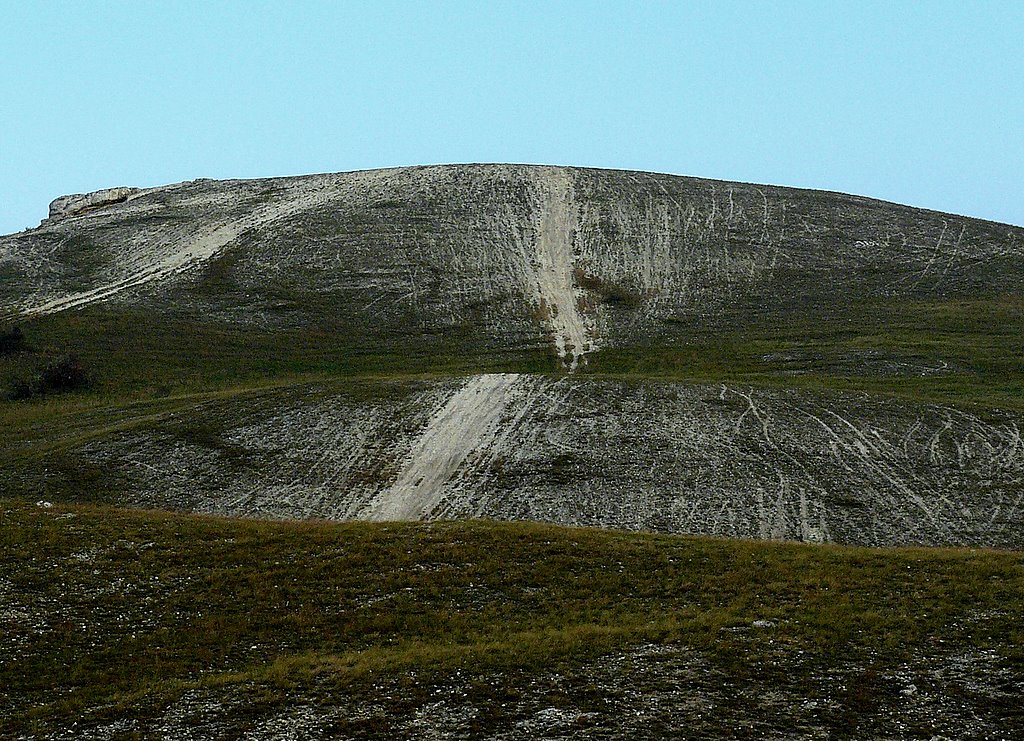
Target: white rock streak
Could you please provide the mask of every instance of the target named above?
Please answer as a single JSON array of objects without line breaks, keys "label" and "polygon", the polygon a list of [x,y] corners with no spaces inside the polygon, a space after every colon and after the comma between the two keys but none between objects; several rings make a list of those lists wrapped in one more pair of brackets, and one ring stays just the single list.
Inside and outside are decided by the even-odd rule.
[{"label": "white rock streak", "polygon": [[[473,377],[432,415],[426,429],[415,443],[406,463],[394,484],[374,500],[365,518],[378,521],[418,519],[428,515],[442,500],[460,466],[476,451],[486,448],[499,432],[500,423],[512,390],[521,377],[516,374],[488,374]],[[570,174],[562,168],[540,168],[535,170],[539,196],[535,252],[525,275],[528,292],[543,311],[553,333],[558,354],[568,369],[573,372],[585,353],[592,349],[591,331],[579,308],[579,300],[574,283],[572,242],[578,219]]]},{"label": "white rock streak", "polygon": [[56,297],[21,307],[23,315],[41,315],[54,313],[101,301],[121,292],[150,282],[164,279],[185,271],[198,263],[210,260],[246,231],[263,227],[269,223],[304,211],[328,201],[330,196],[319,189],[311,189],[296,196],[291,194],[283,199],[255,210],[246,217],[217,225],[197,234],[193,238],[169,245],[165,249],[133,261],[135,269],[130,275],[89,290]]},{"label": "white rock streak", "polygon": [[[486,448],[499,432],[500,423],[513,388],[522,376],[515,374],[487,374],[473,377],[432,415],[426,429],[415,443],[397,480],[372,503],[366,518],[373,520],[406,520],[424,518],[440,503],[458,469],[474,452]],[[533,170],[539,194],[536,239],[532,258],[524,276],[528,292],[543,312],[553,334],[558,354],[567,368],[573,372],[585,353],[593,348],[591,328],[579,308],[579,297],[575,288],[572,240],[579,221],[571,178],[566,169],[545,167]]]},{"label": "white rock streak", "polygon": [[537,184],[541,193],[536,248],[536,274],[532,278],[530,289],[536,301],[545,312],[553,332],[558,354],[570,370],[575,370],[581,357],[592,348],[591,329],[579,309],[579,297],[574,286],[572,238],[578,222],[578,214],[573,195],[573,188],[569,172],[563,168],[541,168],[536,170]]},{"label": "white rock streak", "polygon": [[441,501],[448,483],[459,468],[473,452],[486,446],[494,437],[511,391],[521,377],[517,374],[486,374],[473,377],[430,417],[426,428],[415,443],[397,479],[391,487],[376,498],[365,518],[377,521],[418,519],[426,515]]}]

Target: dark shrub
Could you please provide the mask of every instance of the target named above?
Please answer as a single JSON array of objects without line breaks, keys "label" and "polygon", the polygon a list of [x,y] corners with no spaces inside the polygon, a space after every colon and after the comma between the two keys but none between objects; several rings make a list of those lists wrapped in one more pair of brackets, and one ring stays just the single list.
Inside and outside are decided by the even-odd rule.
[{"label": "dark shrub", "polygon": [[22,400],[43,394],[84,388],[90,385],[90,377],[77,357],[72,354],[64,354],[49,360],[45,365],[41,366],[31,378],[16,378],[11,382],[7,394],[8,400]]},{"label": "dark shrub", "polygon": [[602,296],[605,302],[609,304],[618,305],[627,308],[636,308],[640,306],[642,302],[642,295],[616,284],[606,283],[602,291]]},{"label": "dark shrub", "polygon": [[7,394],[7,398],[14,401],[28,399],[37,392],[30,380],[18,378],[12,381]]},{"label": "dark shrub", "polygon": [[78,358],[72,354],[64,354],[48,362],[39,372],[39,384],[42,392],[69,390],[83,388],[89,385],[88,375]]},{"label": "dark shrub", "polygon": [[587,273],[579,268],[575,268],[573,275],[575,284],[585,290],[597,293],[604,303],[630,309],[639,307],[643,301],[642,295],[615,283]]},{"label": "dark shrub", "polygon": [[0,332],[0,355],[6,355],[15,353],[25,349],[25,338],[20,328],[14,326],[14,328]]}]

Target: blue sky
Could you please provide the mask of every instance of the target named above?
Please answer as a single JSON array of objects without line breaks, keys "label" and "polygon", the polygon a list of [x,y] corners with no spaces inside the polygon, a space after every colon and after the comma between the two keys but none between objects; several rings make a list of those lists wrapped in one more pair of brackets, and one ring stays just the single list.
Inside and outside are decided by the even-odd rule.
[{"label": "blue sky", "polygon": [[201,177],[255,177],[442,162],[529,162],[635,169],[850,192],[1024,226],[1024,2],[670,2],[236,2],[60,2],[0,0],[0,234],[36,225],[55,196],[119,185],[149,186]]}]

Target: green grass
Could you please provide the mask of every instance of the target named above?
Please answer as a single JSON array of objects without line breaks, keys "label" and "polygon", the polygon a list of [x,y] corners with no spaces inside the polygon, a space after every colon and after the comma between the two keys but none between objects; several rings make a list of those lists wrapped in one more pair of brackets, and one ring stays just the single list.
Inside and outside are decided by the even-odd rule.
[{"label": "green grass", "polygon": [[[651,343],[636,338],[631,346],[607,347],[589,355],[583,372],[598,376],[850,390],[898,396],[913,400],[1021,409],[1024,397],[1024,298],[997,295],[985,299],[863,304],[854,312],[775,317],[771,321],[727,322],[723,328],[688,328],[684,338]],[[141,310],[97,306],[26,321],[22,325],[31,351],[0,356],[0,385],[30,374],[48,358],[68,352],[78,355],[95,380],[90,392],[71,395],[58,405],[74,408],[97,403],[116,404],[325,379],[446,376],[485,372],[560,373],[559,364],[549,347],[501,350],[482,344],[473,326],[459,326],[433,334],[410,328],[407,334],[387,337],[368,335],[366,329],[326,321],[296,329],[270,330],[198,321],[189,315],[154,317]],[[943,361],[949,365],[948,372],[924,376],[915,369],[935,367]],[[893,362],[909,369],[894,375],[879,368]],[[2,402],[5,414],[20,416],[9,404]]]},{"label": "green grass", "polygon": [[[886,673],[923,652],[992,649],[1016,677],[1024,672],[1024,555],[1008,552],[925,549],[880,550],[647,535],[538,525],[479,522],[420,524],[273,523],[79,506],[44,509],[16,500],[1,500],[0,571],[9,582],[0,630],[0,736],[65,727],[73,719],[149,717],[191,688],[257,690],[262,704],[279,707],[299,697],[372,696],[382,682],[406,682],[407,700],[428,700],[432,687],[454,677],[520,676],[550,670],[570,672],[590,658],[646,642],[682,645],[699,651],[736,682],[762,682],[781,661],[796,661],[813,695],[814,673],[852,660]],[[772,620],[771,641],[752,641],[748,630],[754,620]]]},{"label": "green grass", "polygon": [[282,378],[431,375],[454,375],[491,371],[550,372],[557,367],[553,352],[545,347],[496,351],[473,344],[476,336],[473,326],[457,326],[439,335],[411,328],[403,335],[382,337],[355,327],[330,322],[274,331],[202,320],[189,315],[162,315],[158,318],[140,309],[94,306],[21,322],[21,326],[31,351],[0,357],[0,383],[27,374],[47,358],[64,352],[77,354],[95,379],[92,395],[120,399],[136,399],[258,385]]},{"label": "green grass", "polygon": [[[814,390],[844,390],[899,397],[909,400],[986,408],[1024,409],[1024,299],[1017,296],[998,296],[985,299],[920,302],[878,302],[859,305],[856,312],[827,315],[820,312],[804,317],[776,317],[772,321],[730,322],[724,328],[688,329],[686,338],[670,344],[660,342],[604,349],[589,356],[584,372],[597,376],[709,383],[730,382],[756,386],[789,387]],[[923,375],[918,369],[936,368],[942,361],[949,365],[947,372]],[[899,364],[906,370],[894,374],[883,369],[890,364]]]}]

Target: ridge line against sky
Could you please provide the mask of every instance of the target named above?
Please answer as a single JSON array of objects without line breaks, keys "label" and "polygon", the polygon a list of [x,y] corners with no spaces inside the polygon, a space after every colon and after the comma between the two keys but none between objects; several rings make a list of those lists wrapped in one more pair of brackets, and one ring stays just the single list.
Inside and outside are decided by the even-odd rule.
[{"label": "ridge line against sky", "polygon": [[0,63],[0,235],[37,225],[53,197],[118,185],[153,186],[197,178],[251,178],[434,163],[517,162],[640,170],[850,193],[940,211],[1024,225],[1024,21],[1024,3],[882,2],[501,3],[166,2],[26,3],[0,0],[0,40],[6,53]]}]

